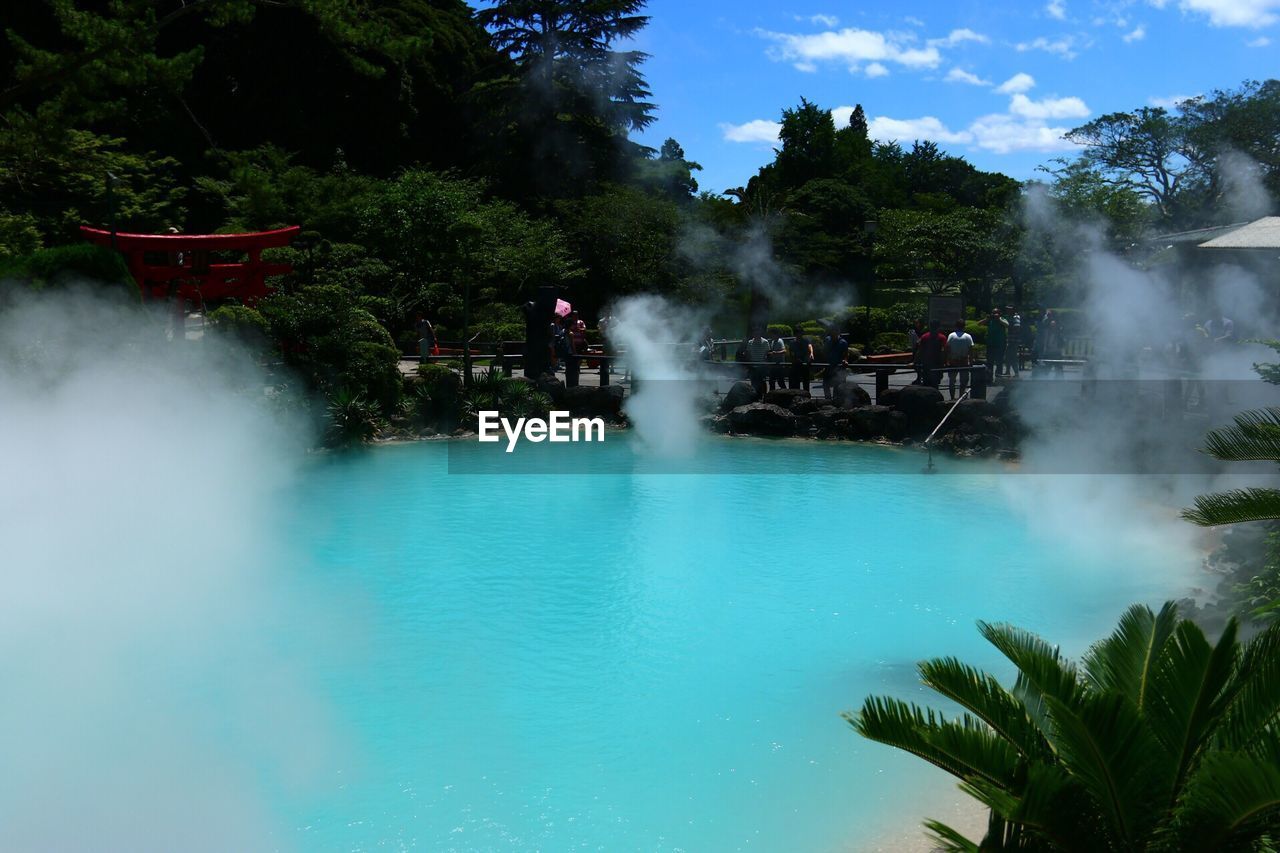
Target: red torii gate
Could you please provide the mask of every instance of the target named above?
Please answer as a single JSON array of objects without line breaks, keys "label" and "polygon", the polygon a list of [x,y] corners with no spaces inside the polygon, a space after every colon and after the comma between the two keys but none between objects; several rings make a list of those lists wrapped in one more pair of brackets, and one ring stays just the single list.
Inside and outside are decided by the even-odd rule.
[{"label": "red torii gate", "polygon": [[[120,251],[124,255],[129,270],[138,285],[144,301],[161,301],[177,297],[179,306],[187,301],[200,304],[207,300],[235,298],[251,306],[269,292],[265,278],[292,273],[292,265],[285,263],[266,263],[261,260],[262,249],[287,246],[300,231],[300,225],[264,232],[207,235],[115,233],[82,225],[79,231],[88,242]],[[239,252],[248,255],[244,262],[210,262],[213,252]]]}]

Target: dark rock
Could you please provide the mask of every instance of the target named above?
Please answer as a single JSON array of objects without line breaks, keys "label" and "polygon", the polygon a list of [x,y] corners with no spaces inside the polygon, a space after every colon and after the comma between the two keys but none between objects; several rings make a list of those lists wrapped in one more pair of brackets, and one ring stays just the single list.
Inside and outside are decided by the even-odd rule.
[{"label": "dark rock", "polygon": [[847,409],[871,405],[872,401],[870,394],[862,387],[851,381],[847,381],[843,384],[838,386],[834,390],[834,396],[837,405]]},{"label": "dark rock", "polygon": [[794,410],[795,405],[804,400],[810,399],[809,393],[801,389],[776,389],[766,393],[763,402]]},{"label": "dark rock", "polygon": [[579,386],[565,389],[561,404],[574,416],[599,417],[616,420],[620,414],[624,396],[624,389],[616,384],[607,386]]},{"label": "dark rock", "polygon": [[788,410],[775,405],[763,403],[751,403],[734,408],[729,415],[730,424],[734,432],[757,435],[784,436],[794,435],[796,417]]},{"label": "dark rock", "polygon": [[435,428],[427,426],[419,429],[418,434],[421,437],[426,437],[428,438],[437,436],[438,432]]},{"label": "dark rock", "polygon": [[799,416],[807,416],[823,408],[827,408],[831,406],[831,402],[820,398],[805,397],[805,398],[796,400],[790,407],[792,412]]},{"label": "dark rock", "polygon": [[730,427],[729,417],[715,414],[704,414],[698,419],[703,428],[715,433],[723,434],[728,432]]},{"label": "dark rock", "polygon": [[566,387],[562,381],[552,374],[549,373],[539,376],[535,383],[537,389],[548,395],[557,406],[563,403],[565,396]]},{"label": "dark rock", "polygon": [[759,398],[750,382],[744,381],[738,381],[733,384],[722,400],[721,407],[724,412],[749,404],[757,402]]},{"label": "dark rock", "polygon": [[848,416],[850,433],[853,438],[861,440],[868,440],[888,435],[891,428],[891,418],[895,411],[885,406],[868,405],[851,411]]},{"label": "dark rock", "polygon": [[850,423],[851,411],[827,405],[807,416],[818,437],[825,438],[847,438],[850,434]]},{"label": "dark rock", "polygon": [[925,436],[935,427],[940,419],[938,403],[944,398],[939,390],[928,386],[917,386],[913,385],[894,389],[889,406],[905,415],[909,434],[916,437]]}]

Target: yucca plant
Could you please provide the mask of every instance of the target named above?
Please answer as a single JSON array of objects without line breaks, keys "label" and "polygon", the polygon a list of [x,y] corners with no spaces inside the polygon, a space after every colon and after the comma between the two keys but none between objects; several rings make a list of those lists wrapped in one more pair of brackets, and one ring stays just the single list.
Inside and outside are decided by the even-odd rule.
[{"label": "yucca plant", "polygon": [[552,404],[551,398],[524,380],[506,376],[497,368],[490,368],[477,376],[470,388],[466,389],[463,396],[463,410],[467,417],[475,419],[481,411],[498,411],[506,418],[541,417],[548,413]]},{"label": "yucca plant", "polygon": [[339,388],[327,400],[328,429],[326,442],[331,446],[341,446],[369,441],[376,436],[382,425],[383,420],[376,405],[366,400],[362,394],[352,392],[344,388]]},{"label": "yucca plant", "polygon": [[948,851],[1205,851],[1272,851],[1270,839],[1280,828],[1280,627],[1273,627],[1242,646],[1233,619],[1214,645],[1192,621],[1179,618],[1175,603],[1166,603],[1158,614],[1143,606],[1130,607],[1111,636],[1091,647],[1078,668],[1042,639],[1017,627],[979,623],[979,630],[1018,670],[1012,689],[1004,687],[995,677],[952,658],[933,659],[918,666],[923,683],[964,709],[955,719],[891,698],[869,697],[859,712],[844,715],[858,733],[920,757],[961,779],[961,788],[990,809],[986,836],[975,842],[941,822],[926,822],[940,849]]}]

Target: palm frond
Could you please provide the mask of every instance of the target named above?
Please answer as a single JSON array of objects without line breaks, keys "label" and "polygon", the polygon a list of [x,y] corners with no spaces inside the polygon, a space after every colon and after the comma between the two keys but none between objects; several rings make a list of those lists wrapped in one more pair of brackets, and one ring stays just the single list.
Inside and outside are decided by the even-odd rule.
[{"label": "palm frond", "polygon": [[1183,783],[1224,718],[1221,712],[1234,693],[1233,678],[1239,653],[1235,622],[1230,620],[1216,646],[1211,647],[1200,628],[1187,619],[1180,623],[1158,664],[1153,677],[1154,691],[1147,708],[1147,719],[1152,732],[1162,747],[1151,761],[1169,767],[1168,796],[1170,804],[1177,798]]},{"label": "palm frond", "polygon": [[1195,500],[1195,507],[1183,510],[1182,517],[1201,526],[1212,526],[1253,521],[1280,519],[1280,490],[1255,487],[1199,496]]},{"label": "palm frond", "polygon": [[1204,450],[1215,458],[1226,461],[1280,461],[1280,408],[1270,407],[1240,413],[1234,417],[1235,425],[1212,430],[1206,436]]},{"label": "palm frond", "polygon": [[936,850],[946,853],[979,853],[979,846],[968,839],[958,831],[936,820],[926,820],[924,826],[929,832],[929,836]]},{"label": "palm frond", "polygon": [[977,720],[967,716],[962,722],[949,721],[931,709],[923,709],[900,700],[884,697],[869,697],[858,714],[844,714],[845,719],[863,736],[881,743],[901,749],[929,762],[962,780],[978,777],[1000,786],[1011,784],[1017,761],[1016,751],[1007,743],[982,726]]},{"label": "palm frond", "polygon": [[1249,749],[1280,720],[1280,624],[1274,624],[1248,642],[1243,649],[1235,678],[1237,688],[1222,712],[1224,719],[1219,729],[1217,740],[1229,749]]},{"label": "palm frond", "polygon": [[1124,695],[1141,711],[1144,705],[1154,665],[1178,623],[1177,606],[1168,601],[1157,615],[1144,605],[1135,605],[1124,613],[1115,632],[1108,638],[1094,645],[1083,658],[1083,668],[1086,679],[1100,692],[1113,691]]},{"label": "palm frond", "polygon": [[924,661],[919,667],[922,683],[959,704],[980,719],[1011,744],[1025,757],[1045,756],[1049,753],[1048,743],[1043,734],[1030,719],[1024,706],[991,675],[967,665],[952,657]]},{"label": "palm frond", "polygon": [[1135,707],[1122,694],[1084,694],[1071,707],[1051,696],[1046,698],[1054,726],[1052,741],[1062,766],[1089,794],[1105,817],[1120,849],[1138,849],[1140,841],[1154,824],[1161,802],[1161,774],[1151,765],[1150,758],[1160,747],[1143,722]]},{"label": "palm frond", "polygon": [[1280,767],[1243,752],[1218,752],[1205,757],[1189,781],[1177,816],[1180,850],[1213,851],[1233,849],[1229,839],[1280,812]]},{"label": "palm frond", "polygon": [[981,634],[1018,668],[1018,675],[1012,693],[1022,703],[1031,719],[1042,732],[1048,733],[1049,729],[1044,701],[1047,695],[1068,703],[1079,693],[1079,683],[1074,666],[1061,657],[1059,649],[1032,633],[1010,625],[979,622],[978,627]]}]

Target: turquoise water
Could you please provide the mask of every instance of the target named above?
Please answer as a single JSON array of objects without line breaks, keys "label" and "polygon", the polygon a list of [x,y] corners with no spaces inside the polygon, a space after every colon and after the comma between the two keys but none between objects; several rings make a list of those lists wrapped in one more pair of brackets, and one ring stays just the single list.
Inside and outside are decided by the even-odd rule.
[{"label": "turquoise water", "polygon": [[[489,477],[449,473],[449,453],[466,454],[466,470],[510,471],[511,459],[489,445],[433,443],[397,446],[321,461],[308,470],[290,499],[288,570],[318,598],[341,603],[326,610],[327,651],[306,657],[309,678],[329,708],[333,744],[303,794],[280,794],[279,815],[294,829],[279,844],[314,849],[458,849],[857,850],[885,832],[910,831],[946,787],[942,775],[913,759],[859,739],[837,715],[876,692],[924,700],[912,667],[920,658],[947,653],[1007,672],[974,630],[975,619],[1008,620],[1034,629],[1074,652],[1106,631],[1129,602],[1162,600],[1186,581],[1160,554],[1113,551],[1110,560],[1082,562],[1069,543],[1032,535],[1004,492],[1001,468],[948,463],[945,474],[923,477],[918,454],[864,447],[728,439],[707,442],[702,452],[710,467],[733,475],[599,474]],[[614,436],[592,451],[603,470],[630,468],[631,438]],[[574,454],[583,447],[559,445],[544,452]]]}]

